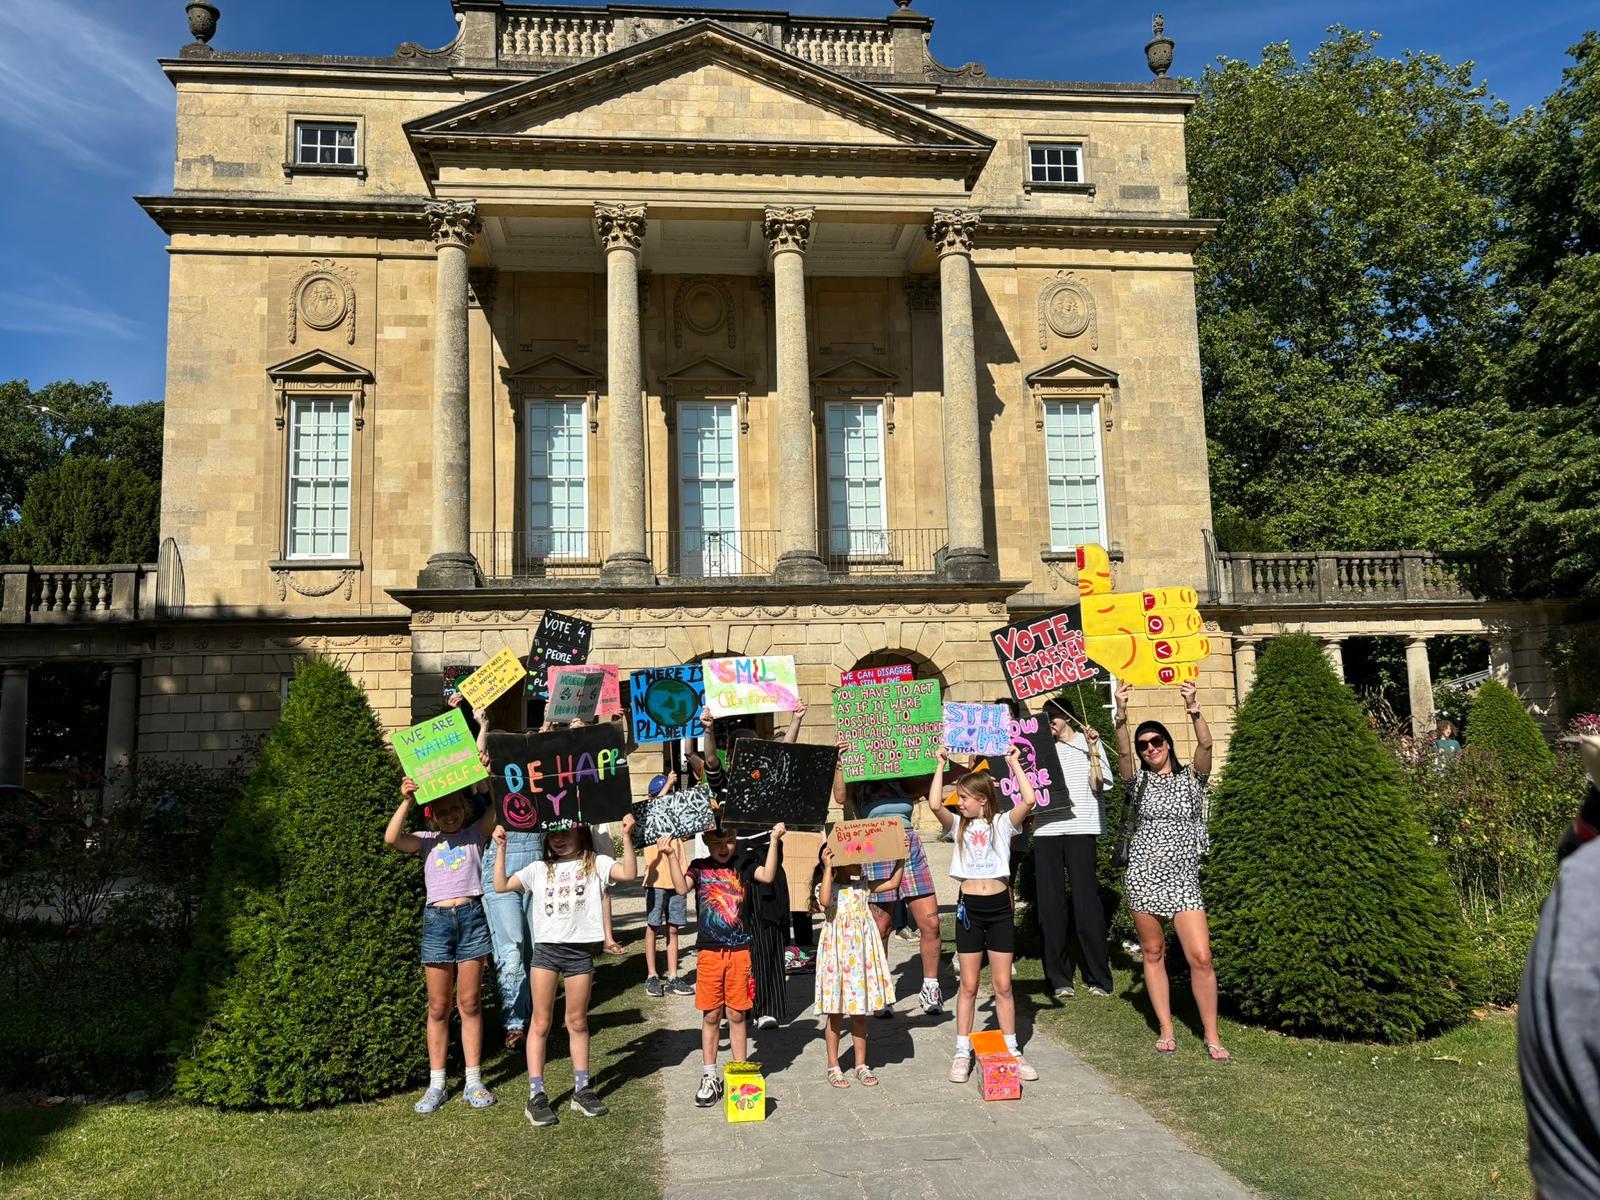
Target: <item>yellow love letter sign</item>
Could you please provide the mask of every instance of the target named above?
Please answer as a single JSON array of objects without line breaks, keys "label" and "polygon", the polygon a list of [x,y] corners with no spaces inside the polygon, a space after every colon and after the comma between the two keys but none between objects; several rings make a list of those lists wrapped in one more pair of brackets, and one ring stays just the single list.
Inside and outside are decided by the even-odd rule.
[{"label": "yellow love letter sign", "polygon": [[521,682],[527,676],[527,670],[517,656],[508,648],[503,648],[479,669],[458,683],[458,691],[472,708],[486,708],[512,687]]},{"label": "yellow love letter sign", "polygon": [[1077,547],[1081,615],[1087,657],[1112,673],[1117,679],[1135,686],[1179,683],[1199,677],[1198,663],[1211,653],[1210,639],[1201,632],[1204,623],[1197,610],[1198,593],[1190,587],[1162,587],[1138,593],[1113,593],[1109,555],[1102,546],[1091,544]]}]

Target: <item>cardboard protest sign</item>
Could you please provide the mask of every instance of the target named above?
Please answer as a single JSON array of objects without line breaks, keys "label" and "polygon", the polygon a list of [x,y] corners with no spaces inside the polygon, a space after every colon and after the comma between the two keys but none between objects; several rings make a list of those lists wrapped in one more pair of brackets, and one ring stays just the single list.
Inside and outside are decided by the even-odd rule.
[{"label": "cardboard protest sign", "polygon": [[819,859],[821,849],[826,840],[826,834],[788,829],[785,833],[781,845],[781,864],[788,886],[790,911],[804,913],[809,911],[812,895],[812,881]]},{"label": "cardboard protest sign", "polygon": [[546,611],[536,632],[527,660],[529,675],[527,691],[532,696],[546,696],[548,691],[548,667],[579,665],[586,663],[592,640],[592,624],[580,618],[553,611]]},{"label": "cardboard protest sign", "polygon": [[898,816],[838,822],[829,830],[828,839],[835,867],[867,863],[889,862],[906,857],[908,846],[904,823]]},{"label": "cardboard protest sign", "polygon": [[509,648],[503,648],[475,671],[459,682],[458,689],[464,700],[473,708],[486,709],[503,694],[525,678],[528,671]]},{"label": "cardboard protest sign", "polygon": [[575,721],[588,721],[594,719],[605,682],[605,673],[596,669],[566,667],[553,669],[549,682],[549,696],[544,720],[560,724]]},{"label": "cardboard protest sign", "polygon": [[858,669],[844,672],[841,677],[841,686],[858,686],[891,682],[908,681],[914,677],[914,669],[909,663],[897,665]]},{"label": "cardboard protest sign", "polygon": [[534,733],[489,733],[487,740],[491,786],[502,822],[508,830],[541,830],[570,822],[594,825],[620,819],[631,811],[632,795],[622,730],[607,724]]},{"label": "cardboard protest sign", "polygon": [[474,672],[474,668],[469,665],[452,665],[443,668],[443,697],[447,701],[453,696],[459,693],[459,683]]},{"label": "cardboard protest sign", "polygon": [[1136,593],[1113,594],[1109,557],[1102,546],[1090,544],[1077,547],[1077,561],[1086,656],[1119,680],[1137,686],[1180,683],[1198,678],[1199,662],[1210,655],[1211,640],[1201,632],[1205,624],[1198,610],[1198,593],[1191,587],[1163,587]]},{"label": "cardboard protest sign", "polygon": [[944,745],[952,751],[965,754],[1006,755],[1012,743],[1009,727],[1011,723],[1010,711],[1005,705],[947,702],[943,704]]},{"label": "cardboard protest sign", "polygon": [[488,776],[479,758],[477,746],[462,713],[453,708],[444,714],[395,733],[393,742],[405,774],[419,785],[415,801],[423,805]]},{"label": "cardboard protest sign", "polygon": [[849,743],[841,758],[846,782],[931,774],[937,768],[937,751],[944,729],[940,684],[935,680],[915,680],[878,685],[842,687],[834,693],[834,714],[838,735]]},{"label": "cardboard protest sign", "polygon": [[722,813],[723,823],[770,825],[781,822],[793,828],[823,827],[832,795],[832,782],[838,758],[838,747],[797,743],[791,744],[746,737],[736,741]]},{"label": "cardboard protest sign", "polygon": [[993,631],[991,637],[1013,697],[1020,700],[1054,692],[1073,683],[1104,679],[1104,672],[1088,659],[1078,606],[1072,606],[1037,620],[1015,623]]},{"label": "cardboard protest sign", "polygon": [[795,660],[792,655],[709,659],[704,663],[706,700],[713,717],[720,717],[794,711],[799,699]]},{"label": "cardboard protest sign", "polygon": [[631,721],[635,743],[640,745],[697,736],[704,731],[698,715],[706,700],[702,666],[698,664],[641,669],[630,674]]}]

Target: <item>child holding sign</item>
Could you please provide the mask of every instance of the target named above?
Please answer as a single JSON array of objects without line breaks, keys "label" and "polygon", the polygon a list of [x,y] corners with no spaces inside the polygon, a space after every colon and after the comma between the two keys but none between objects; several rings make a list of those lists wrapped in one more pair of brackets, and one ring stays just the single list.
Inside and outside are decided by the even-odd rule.
[{"label": "child holding sign", "polygon": [[891,1004],[894,992],[883,943],[869,908],[868,897],[874,894],[894,895],[900,884],[905,860],[895,860],[887,877],[870,882],[858,866],[835,867],[833,849],[825,843],[821,851],[814,888],[815,903],[824,916],[817,957],[815,1005],[818,1015],[826,1015],[827,1080],[834,1089],[850,1086],[839,1062],[844,1016],[850,1016],[855,1063],[854,1076],[863,1086],[876,1087],[879,1081],[867,1063],[868,1038],[866,1016]]},{"label": "child holding sign", "polygon": [[573,1109],[587,1117],[605,1116],[609,1109],[590,1086],[588,1012],[594,972],[593,949],[604,937],[600,900],[612,883],[635,881],[639,872],[631,833],[636,821],[630,813],[621,820],[626,850],[623,862],[595,852],[590,826],[574,825],[546,831],[542,858],[508,878],[504,869],[506,830],[497,825],[493,837],[501,852],[495,863],[495,891],[526,893],[533,897],[532,922],[535,943],[531,959],[532,1021],[526,1044],[530,1097],[524,1113],[535,1128],[559,1123],[544,1089],[543,1073],[558,979],[565,979],[566,1021],[574,1072]]},{"label": "child holding sign", "polygon": [[1037,1071],[1021,1057],[1017,1044],[1011,973],[1015,949],[1014,910],[1010,887],[1010,847],[1014,835],[1032,813],[1037,796],[1021,765],[1019,750],[1014,744],[1006,758],[1021,795],[1010,812],[998,812],[996,784],[986,771],[967,774],[956,785],[959,820],[943,805],[943,774],[949,762],[949,750],[941,746],[927,804],[944,830],[957,829],[949,875],[960,883],[956,922],[956,947],[960,965],[956,1049],[949,1075],[951,1082],[964,1083],[972,1070],[971,1036],[978,988],[985,952],[989,960],[996,1011],[1008,1051],[1017,1057],[1019,1078],[1028,1082],[1038,1079]]}]

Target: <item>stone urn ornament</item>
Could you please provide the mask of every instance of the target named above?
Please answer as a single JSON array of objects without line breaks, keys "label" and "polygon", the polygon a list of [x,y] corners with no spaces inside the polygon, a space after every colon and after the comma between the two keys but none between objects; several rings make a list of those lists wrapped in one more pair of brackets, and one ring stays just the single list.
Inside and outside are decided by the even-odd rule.
[{"label": "stone urn ornament", "polygon": [[1159,13],[1154,16],[1152,29],[1154,37],[1146,44],[1145,51],[1149,68],[1157,78],[1165,77],[1172,63],[1174,42],[1164,34],[1164,17]]},{"label": "stone urn ornament", "polygon": [[186,12],[191,33],[198,43],[205,44],[209,42],[216,32],[220,11],[216,5],[199,0],[186,4]]}]

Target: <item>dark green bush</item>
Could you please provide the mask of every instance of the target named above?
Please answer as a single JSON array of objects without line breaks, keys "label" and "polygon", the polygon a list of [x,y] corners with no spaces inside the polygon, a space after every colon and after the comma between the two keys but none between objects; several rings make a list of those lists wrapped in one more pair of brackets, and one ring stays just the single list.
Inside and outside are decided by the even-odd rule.
[{"label": "dark green bush", "polygon": [[1509,778],[1515,781],[1548,781],[1553,777],[1555,764],[1552,752],[1542,733],[1519,698],[1503,684],[1491,679],[1481,686],[1470,707],[1467,719],[1466,744],[1494,755]]},{"label": "dark green bush", "polygon": [[1223,992],[1243,1015],[1289,1031],[1402,1041],[1459,1021],[1482,988],[1481,975],[1439,852],[1430,845],[1397,765],[1382,747],[1352,693],[1334,675],[1320,646],[1304,634],[1274,638],[1260,659],[1252,692],[1237,712],[1226,765],[1214,798],[1210,855],[1203,875],[1217,970]]},{"label": "dark green bush", "polygon": [[173,1003],[179,1060],[175,1091],[185,1099],[228,1107],[265,1106],[301,1107],[370,1098],[407,1086],[419,1075],[425,1004],[417,942],[422,890],[419,864],[384,847],[382,832],[398,796],[401,772],[365,696],[340,667],[316,661],[302,668],[240,800],[224,825],[191,949]]}]

